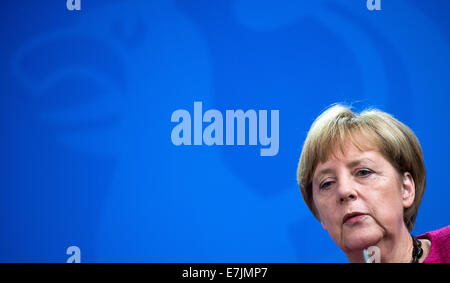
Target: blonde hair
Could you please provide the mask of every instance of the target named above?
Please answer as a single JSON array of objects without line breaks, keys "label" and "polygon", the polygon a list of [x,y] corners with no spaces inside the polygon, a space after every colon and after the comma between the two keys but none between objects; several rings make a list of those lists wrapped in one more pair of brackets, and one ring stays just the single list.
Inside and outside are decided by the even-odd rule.
[{"label": "blonde hair", "polygon": [[356,147],[362,151],[368,149],[367,144],[363,144],[361,139],[357,140],[355,136],[360,134],[368,141],[389,161],[400,175],[407,171],[412,175],[415,185],[415,198],[413,204],[408,208],[404,209],[404,222],[408,230],[412,231],[421,201],[425,190],[426,180],[425,168],[421,146],[412,130],[389,114],[376,109],[367,109],[358,114],[353,112],[350,107],[339,104],[336,104],[324,111],[313,123],[305,140],[298,165],[297,174],[297,180],[304,200],[315,217],[319,220],[319,216],[313,201],[312,180],[317,164],[325,161],[336,154],[335,149],[338,145],[343,154],[344,139],[349,138]]}]

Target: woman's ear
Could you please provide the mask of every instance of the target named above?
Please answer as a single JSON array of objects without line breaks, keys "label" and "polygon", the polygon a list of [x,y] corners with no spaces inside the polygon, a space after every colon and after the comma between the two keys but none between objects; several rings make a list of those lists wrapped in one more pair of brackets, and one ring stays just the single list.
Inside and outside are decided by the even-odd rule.
[{"label": "woman's ear", "polygon": [[409,172],[404,172],[402,178],[402,200],[403,206],[405,209],[410,207],[413,203],[415,198],[415,185],[414,180],[412,176]]}]

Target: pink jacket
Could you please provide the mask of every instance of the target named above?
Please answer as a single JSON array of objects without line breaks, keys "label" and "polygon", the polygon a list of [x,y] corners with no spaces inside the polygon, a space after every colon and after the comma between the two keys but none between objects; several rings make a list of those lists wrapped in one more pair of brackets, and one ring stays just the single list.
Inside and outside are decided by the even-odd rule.
[{"label": "pink jacket", "polygon": [[429,253],[424,262],[425,263],[450,263],[450,225],[439,230],[431,231],[417,237],[417,238],[422,239],[428,239],[431,243],[431,249]]}]

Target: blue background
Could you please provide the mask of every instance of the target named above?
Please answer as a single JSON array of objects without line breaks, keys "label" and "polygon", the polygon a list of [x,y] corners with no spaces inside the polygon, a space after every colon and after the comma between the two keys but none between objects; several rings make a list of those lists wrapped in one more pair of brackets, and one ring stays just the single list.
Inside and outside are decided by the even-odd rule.
[{"label": "blue background", "polygon": [[[450,99],[450,1],[382,0],[382,11],[368,11],[365,0],[310,0],[306,1],[230,0],[101,1],[81,0],[82,11],[67,11],[65,1],[7,1],[1,2],[0,16],[1,120],[0,239],[0,261],[66,262],[66,248],[73,245],[81,248],[81,262],[346,262],[346,258],[306,208],[296,182],[296,168],[303,141],[314,118],[329,105],[336,102],[352,103],[358,111],[370,105],[391,113],[414,130],[422,144],[427,168],[427,188],[416,223],[415,235],[449,225],[448,190],[450,119],[448,111]],[[174,124],[170,122],[171,113],[179,108],[193,112],[193,101],[203,101],[203,109],[257,109],[280,109],[280,150],[275,157],[260,157],[259,146],[174,146],[169,138]]]}]

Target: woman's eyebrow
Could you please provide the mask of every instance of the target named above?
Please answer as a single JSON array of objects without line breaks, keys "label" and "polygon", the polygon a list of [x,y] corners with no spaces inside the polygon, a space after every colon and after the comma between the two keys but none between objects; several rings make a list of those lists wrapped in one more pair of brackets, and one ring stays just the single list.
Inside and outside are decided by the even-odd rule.
[{"label": "woman's eyebrow", "polygon": [[[368,158],[363,158],[359,159],[353,160],[347,163],[346,166],[348,168],[352,168],[361,164],[365,163],[369,163],[374,165],[375,163],[374,161]],[[327,167],[318,171],[316,175],[312,178],[317,181],[318,178],[325,174],[334,173],[335,171],[333,168]]]},{"label": "woman's eyebrow", "polygon": [[320,170],[317,174],[314,179],[316,179],[316,180],[321,176],[325,174],[332,173],[336,172],[335,171],[334,169],[330,168],[324,168]]},{"label": "woman's eyebrow", "polygon": [[347,162],[347,167],[350,168],[352,168],[359,165],[363,163],[368,163],[375,164],[375,162],[368,158],[363,158],[355,160],[349,162],[348,164]]}]

